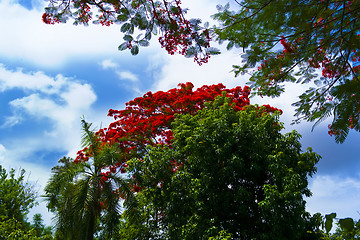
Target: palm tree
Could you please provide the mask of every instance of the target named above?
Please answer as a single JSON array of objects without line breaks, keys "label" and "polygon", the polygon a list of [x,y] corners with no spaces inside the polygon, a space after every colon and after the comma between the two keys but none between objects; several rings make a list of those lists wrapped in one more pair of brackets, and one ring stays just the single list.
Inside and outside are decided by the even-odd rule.
[{"label": "palm tree", "polygon": [[[131,208],[135,207],[136,201],[131,189],[129,180],[120,176],[118,170],[114,167],[110,167],[116,165],[119,154],[115,146],[110,146],[99,141],[98,137],[93,130],[89,130],[92,126],[83,119],[82,124],[83,132],[82,143],[83,151],[79,151],[79,157],[74,160],[65,157],[59,160],[60,165],[56,166],[52,169],[52,175],[45,189],[45,198],[48,203],[48,207],[55,215],[57,231],[57,238],[62,239],[81,239],[92,240],[95,234],[102,238],[109,239],[115,238],[118,232],[118,228],[123,207]],[[122,203],[119,199],[120,194],[126,198]]]}]

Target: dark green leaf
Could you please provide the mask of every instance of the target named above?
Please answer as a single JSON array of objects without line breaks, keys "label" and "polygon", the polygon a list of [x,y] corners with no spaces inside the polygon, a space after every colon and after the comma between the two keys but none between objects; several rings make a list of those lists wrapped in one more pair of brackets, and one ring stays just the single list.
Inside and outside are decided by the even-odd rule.
[{"label": "dark green leaf", "polygon": [[134,45],[131,49],[131,54],[133,55],[137,55],[139,52],[139,47],[136,45]]},{"label": "dark green leaf", "polygon": [[118,14],[117,20],[121,22],[124,22],[128,20],[129,19],[129,15],[125,14],[120,14],[119,16]]},{"label": "dark green leaf", "polygon": [[336,213],[333,213],[325,215],[325,220],[326,218],[325,225],[325,229],[327,233],[330,232],[331,228],[332,228],[333,220],[336,216]]},{"label": "dark green leaf", "polygon": [[[234,41],[230,41],[227,46],[227,50],[231,50],[232,49],[234,45]],[[242,56],[243,58],[243,55]]]},{"label": "dark green leaf", "polygon": [[128,47],[128,43],[126,42],[122,43],[120,46],[119,44],[118,50],[121,51],[128,49],[127,45]]},{"label": "dark green leaf", "polygon": [[133,40],[133,37],[130,35],[126,35],[122,38],[126,41],[128,41],[128,42]]},{"label": "dark green leaf", "polygon": [[121,30],[120,28],[121,32],[125,33],[125,32],[129,31],[130,27],[131,29],[132,24],[129,23],[125,23],[121,26]]},{"label": "dark green leaf", "polygon": [[354,228],[354,222],[352,218],[343,218],[345,219],[340,219],[339,222],[340,227],[344,229],[344,231],[349,232],[351,232]]}]

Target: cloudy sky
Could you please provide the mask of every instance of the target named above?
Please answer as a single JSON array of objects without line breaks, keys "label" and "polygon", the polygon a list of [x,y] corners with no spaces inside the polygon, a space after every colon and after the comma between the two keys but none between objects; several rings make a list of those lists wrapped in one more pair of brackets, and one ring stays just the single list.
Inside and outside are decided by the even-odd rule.
[{"label": "cloudy sky", "polygon": [[[117,47],[123,40],[117,24],[110,27],[92,26],[74,26],[70,23],[50,26],[42,23],[41,16],[45,4],[43,0],[0,0],[0,27],[1,31],[0,48],[0,164],[7,168],[25,168],[29,174],[29,181],[35,184],[41,194],[53,167],[62,156],[73,156],[79,149],[81,133],[80,120],[82,115],[96,127],[106,126],[113,120],[106,115],[109,108],[121,109],[126,102],[149,91],[165,90],[176,87],[178,83],[190,81],[197,87],[207,84],[223,83],[230,88],[245,84],[246,78],[235,78],[231,72],[231,66],[240,62],[239,52],[227,52],[212,58],[209,63],[200,67],[191,60],[180,56],[168,56],[155,40],[150,47],[141,50],[140,54],[135,57],[126,52],[118,52]],[[286,132],[295,129],[303,135],[302,142],[304,149],[311,147],[323,157],[318,166],[318,172],[309,182],[314,196],[308,200],[308,209],[311,213],[320,212],[324,214],[337,212],[339,217],[351,217],[359,219],[360,203],[360,159],[357,148],[360,138],[360,134],[352,132],[344,144],[338,145],[327,133],[328,120],[311,132],[311,124],[303,123],[296,125],[289,124],[293,118],[294,110],[291,105],[304,88],[300,86],[288,86],[286,93],[279,99],[253,99],[252,103],[269,103],[285,111],[281,119],[285,123]],[[183,0],[183,6],[190,8],[189,15],[205,18],[216,11],[216,0]],[[44,202],[39,197],[40,205],[30,213],[41,212],[49,225],[51,216],[47,212]]]}]

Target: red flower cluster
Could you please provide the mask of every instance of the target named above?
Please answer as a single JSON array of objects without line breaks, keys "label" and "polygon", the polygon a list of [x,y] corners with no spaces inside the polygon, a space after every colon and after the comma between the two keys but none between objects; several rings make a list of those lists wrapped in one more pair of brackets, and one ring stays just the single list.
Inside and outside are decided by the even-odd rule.
[{"label": "red flower cluster", "polygon": [[283,46],[285,50],[284,49],[284,53],[291,53],[293,50],[293,48],[290,43],[288,43],[284,37],[285,36],[282,36],[280,42]]},{"label": "red flower cluster", "polygon": [[59,23],[62,21],[58,18],[53,16],[53,14],[45,13],[42,16],[42,21],[46,24],[52,24]]},{"label": "red flower cluster", "polygon": [[[127,103],[125,110],[116,110],[110,109],[108,115],[114,117],[115,121],[106,128],[101,129],[96,133],[98,138],[101,143],[100,148],[106,145],[115,145],[119,150],[120,156],[116,163],[112,166],[105,166],[101,175],[102,182],[106,182],[111,174],[118,173],[125,173],[127,166],[126,161],[134,157],[143,157],[147,145],[166,144],[171,146],[173,135],[171,124],[174,121],[176,114],[194,114],[205,107],[205,103],[214,100],[217,96],[224,95],[231,100],[231,106],[237,111],[241,111],[250,104],[249,100],[250,88],[246,86],[244,88],[238,87],[231,89],[226,89],[223,84],[211,85],[209,86],[205,85],[195,90],[193,84],[188,82],[184,84],[179,84],[179,88],[170,89],[168,92],[159,91],[154,93],[150,92],[146,93],[143,97],[139,97]],[[92,146],[78,152],[75,162],[83,162],[91,158]],[[173,161],[170,167],[172,172],[176,172],[182,166]],[[264,112],[274,112],[280,110],[264,104]],[[135,192],[142,190],[135,184],[133,188]]]},{"label": "red flower cluster", "polygon": [[[177,0],[172,3],[164,1],[164,6],[153,10],[153,17],[159,24],[162,28],[163,32],[163,36],[159,38],[159,42],[164,49],[171,55],[178,53],[184,55],[186,54],[188,49],[192,44],[193,40],[197,41],[200,37],[199,33],[193,30],[193,26],[184,16],[183,10],[180,6],[181,2]],[[207,63],[209,58],[210,58],[210,54],[202,51],[194,56],[194,61],[200,65],[203,63]],[[210,43],[211,39],[209,33],[209,31],[205,29],[202,33],[205,37],[205,41],[202,45],[205,49],[210,47]],[[169,11],[171,7],[177,10]]]},{"label": "red flower cluster", "polygon": [[308,62],[311,67],[316,68],[322,68],[322,76],[329,79],[337,78],[338,77],[344,73],[343,71],[348,71],[348,68],[343,66],[338,66],[331,61],[328,57],[324,49],[320,48],[314,55],[314,57],[309,59]]},{"label": "red flower cluster", "polygon": [[139,192],[142,188],[140,186],[134,185],[133,188],[134,192]]},{"label": "red flower cluster", "polygon": [[92,19],[91,14],[91,7],[87,4],[83,2],[81,2],[79,12],[79,16],[78,18],[81,23],[86,24]]},{"label": "red flower cluster", "polygon": [[[208,86],[206,85],[194,91],[192,83],[179,84],[180,88],[171,89],[167,92],[159,91],[155,93],[150,92],[146,93],[143,97],[139,97],[127,103],[127,107],[123,110],[116,110],[110,109],[108,116],[112,116],[116,121],[110,124],[108,128],[101,129],[98,134],[103,143],[116,144],[123,154],[123,159],[118,161],[123,163],[132,157],[137,156],[141,157],[144,152],[146,145],[167,144],[171,145],[173,134],[171,130],[171,123],[175,118],[175,114],[194,114],[199,110],[204,108],[206,102],[212,101],[223,93],[231,99],[231,104],[236,111],[240,111],[250,103],[248,97],[250,93],[250,88],[246,86],[244,88],[238,87],[231,89],[226,89],[224,85],[220,84]],[[278,110],[267,105],[268,112],[273,112]]]},{"label": "red flower cluster", "polygon": [[110,109],[108,116],[112,116],[116,121],[110,124],[108,128],[98,131],[102,141],[112,144],[116,142],[123,151],[127,153],[135,153],[149,144],[163,144],[161,143],[171,144],[172,134],[171,127],[171,123],[174,119],[176,114],[188,113],[193,114],[204,107],[205,102],[214,100],[216,96],[221,95],[223,91],[226,92],[226,96],[231,98],[236,110],[240,110],[245,106],[249,105],[248,95],[250,94],[250,87],[237,87],[233,89],[227,89],[221,84],[209,86],[204,86],[194,91],[192,83],[180,84],[180,89],[176,88],[170,90],[166,92],[160,91],[155,93],[149,92],[142,97],[136,98],[126,104],[128,106],[123,110],[114,110]]}]

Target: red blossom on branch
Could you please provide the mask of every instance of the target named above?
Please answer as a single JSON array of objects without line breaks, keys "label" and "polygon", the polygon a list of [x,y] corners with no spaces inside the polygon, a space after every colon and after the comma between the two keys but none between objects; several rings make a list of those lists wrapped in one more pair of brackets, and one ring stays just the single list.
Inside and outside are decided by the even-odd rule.
[{"label": "red blossom on branch", "polygon": [[[138,54],[139,45],[140,47],[148,46],[152,35],[159,35],[158,39],[161,46],[171,55],[178,54],[184,55],[188,57],[194,57],[194,61],[200,65],[204,63],[208,62],[211,54],[218,54],[218,50],[214,51],[210,46],[211,36],[207,27],[200,27],[200,21],[198,20],[185,18],[186,10],[182,8],[181,1],[177,0],[150,1],[119,1],[101,0],[97,1],[87,0],[51,0],[43,15],[43,23],[50,24],[65,22],[70,18],[74,18],[74,24],[82,24],[87,25],[92,21],[103,26],[109,26],[115,23],[121,23],[121,31],[125,34],[124,38],[125,42],[119,46],[119,50],[130,49],[130,52],[134,55]],[[134,38],[134,29],[138,29],[143,35]]]},{"label": "red blossom on branch", "polygon": [[61,22],[59,18],[53,16],[53,14],[45,13],[42,16],[42,21],[46,24],[52,24],[59,23]]},{"label": "red blossom on branch", "polygon": [[[108,145],[115,145],[120,153],[117,161],[111,166],[104,167],[106,172],[102,173],[101,181],[107,181],[110,173],[126,173],[127,161],[135,157],[142,158],[148,145],[166,144],[171,147],[173,136],[172,128],[171,124],[174,120],[177,114],[194,114],[205,107],[205,103],[214,100],[218,96],[224,95],[230,99],[230,103],[234,110],[241,111],[251,104],[249,100],[250,88],[246,86],[227,89],[223,84],[211,85],[205,85],[195,90],[193,84],[189,82],[184,84],[179,84],[179,88],[174,88],[167,91],[149,92],[140,97],[126,103],[126,108],[122,110],[116,110],[110,109],[108,115],[116,119],[106,128],[100,129],[96,134],[101,143],[100,147]],[[92,148],[91,146],[78,152],[75,162],[83,162],[92,157],[91,153]],[[175,174],[181,166],[174,160],[169,168]],[[264,104],[263,112],[269,113],[280,110]],[[134,192],[141,190],[134,184]]]}]

